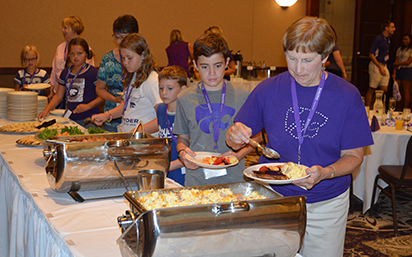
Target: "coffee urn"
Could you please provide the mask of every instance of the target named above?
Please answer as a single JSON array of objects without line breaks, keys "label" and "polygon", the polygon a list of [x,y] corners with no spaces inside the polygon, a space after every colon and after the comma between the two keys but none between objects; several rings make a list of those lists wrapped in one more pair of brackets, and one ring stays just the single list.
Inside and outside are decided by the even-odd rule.
[{"label": "coffee urn", "polygon": [[234,59],[236,66],[236,77],[241,77],[242,71],[241,73],[242,69],[242,64],[243,58],[240,52],[240,50],[233,56],[234,58]]}]

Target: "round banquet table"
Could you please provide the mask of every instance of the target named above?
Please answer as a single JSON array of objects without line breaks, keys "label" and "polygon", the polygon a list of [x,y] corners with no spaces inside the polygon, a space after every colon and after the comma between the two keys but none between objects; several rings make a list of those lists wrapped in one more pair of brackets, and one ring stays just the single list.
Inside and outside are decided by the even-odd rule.
[{"label": "round banquet table", "polygon": [[[412,135],[411,132],[404,130],[396,130],[395,127],[382,126],[378,131],[372,132],[374,144],[364,148],[365,154],[363,162],[359,170],[353,173],[353,192],[356,197],[363,201],[363,213],[365,213],[370,207],[372,199],[372,194],[375,177],[378,173],[378,167],[381,165],[403,165],[405,160],[406,146],[409,139]],[[379,184],[384,187],[387,187],[386,183],[380,180]],[[376,204],[380,191],[378,188],[375,199]]]}]

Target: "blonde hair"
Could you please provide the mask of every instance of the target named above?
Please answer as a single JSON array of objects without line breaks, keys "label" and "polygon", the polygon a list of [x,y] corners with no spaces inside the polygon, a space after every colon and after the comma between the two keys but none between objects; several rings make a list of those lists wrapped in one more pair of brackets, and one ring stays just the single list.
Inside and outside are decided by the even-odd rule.
[{"label": "blonde hair", "polygon": [[215,25],[211,26],[203,32],[206,33],[210,32],[214,33],[217,33],[223,35],[223,31],[219,26]]},{"label": "blonde hair", "polygon": [[[121,48],[127,49],[131,51],[136,53],[142,57],[142,63],[140,68],[135,72],[136,76],[135,83],[131,86],[138,88],[145,81],[146,81],[152,71],[158,71],[157,64],[154,60],[149,47],[145,39],[142,35],[136,33],[132,33],[125,37],[122,41],[119,46]],[[128,84],[129,84],[133,77],[134,72],[130,73],[124,68],[123,74],[125,74],[125,79],[123,87],[126,88]]]},{"label": "blonde hair", "polygon": [[67,26],[71,28],[73,32],[74,32],[79,35],[84,31],[84,26],[80,18],[76,16],[70,16],[65,18],[64,18],[62,22],[62,26]]},{"label": "blonde hair", "polygon": [[171,31],[170,38],[170,45],[176,42],[180,41],[184,41],[184,39],[180,31],[180,30],[175,29]]},{"label": "blonde hair", "polygon": [[334,32],[326,20],[322,18],[314,17],[303,17],[292,24],[287,30],[283,38],[283,51],[291,51],[296,50],[296,52],[311,53],[315,52],[321,55],[323,59],[327,57],[331,53],[336,41],[336,37]]},{"label": "blonde hair", "polygon": [[26,63],[25,59],[28,52],[32,52],[36,55],[37,65],[41,64],[40,63],[40,57],[39,53],[37,49],[34,45],[26,45],[22,50],[20,56],[20,61],[23,66],[27,65],[26,64],[25,61]]},{"label": "blonde hair", "polygon": [[186,86],[187,84],[187,74],[185,70],[181,67],[179,66],[174,65],[166,67],[159,73],[158,79],[159,81],[162,79],[174,80],[175,81],[181,86],[179,87]]}]

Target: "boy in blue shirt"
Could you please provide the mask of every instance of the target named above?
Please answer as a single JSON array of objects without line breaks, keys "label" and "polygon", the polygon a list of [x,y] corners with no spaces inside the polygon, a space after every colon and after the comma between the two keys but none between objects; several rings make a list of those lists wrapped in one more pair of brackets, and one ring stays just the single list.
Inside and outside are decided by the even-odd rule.
[{"label": "boy in blue shirt", "polygon": [[158,78],[159,80],[159,93],[160,97],[164,102],[157,107],[157,121],[159,130],[158,135],[159,138],[172,138],[171,149],[171,161],[167,177],[172,179],[183,186],[185,182],[185,169],[181,161],[177,159],[176,143],[177,137],[172,134],[175,117],[177,95],[183,90],[187,88],[187,74],[185,70],[178,66],[170,66],[163,69],[160,73]]}]

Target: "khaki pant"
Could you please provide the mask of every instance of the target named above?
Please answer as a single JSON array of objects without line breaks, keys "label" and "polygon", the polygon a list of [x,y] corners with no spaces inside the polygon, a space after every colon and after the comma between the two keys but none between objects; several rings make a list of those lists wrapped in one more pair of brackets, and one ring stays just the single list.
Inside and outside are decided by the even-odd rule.
[{"label": "khaki pant", "polygon": [[318,257],[322,256],[329,257],[336,257],[343,256],[347,220],[349,204],[349,188],[347,191],[332,199],[316,203],[306,205],[307,209],[307,222],[306,231],[303,244],[299,253],[304,257]]},{"label": "khaki pant", "polygon": [[386,75],[385,76],[381,75],[381,74],[378,67],[372,62],[370,62],[369,65],[368,69],[369,73],[369,87],[376,89],[379,86],[384,86],[384,87],[388,86],[390,77],[389,72],[389,71],[387,68],[386,64],[380,64],[385,70],[386,71]]}]

